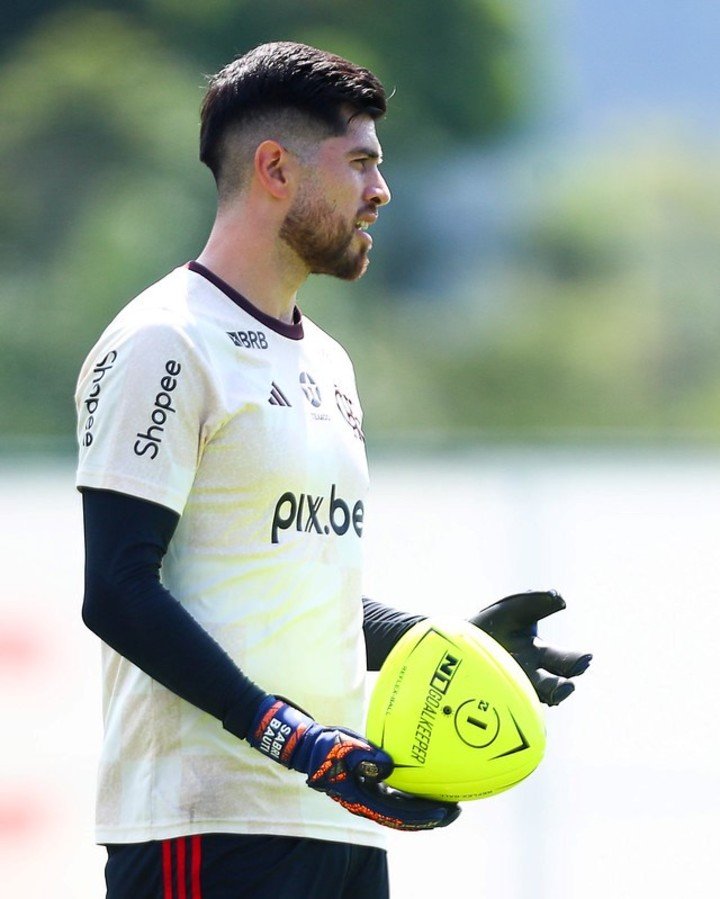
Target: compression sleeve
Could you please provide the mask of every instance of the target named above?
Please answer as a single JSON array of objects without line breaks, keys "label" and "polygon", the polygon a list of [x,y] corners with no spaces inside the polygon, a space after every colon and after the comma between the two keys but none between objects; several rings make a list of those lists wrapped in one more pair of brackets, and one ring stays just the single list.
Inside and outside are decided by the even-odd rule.
[{"label": "compression sleeve", "polygon": [[82,615],[84,623],[106,643],[150,676],[187,701],[220,719],[227,730],[241,738],[245,737],[259,705],[267,694],[251,681],[217,643],[163,586],[160,580],[161,563],[178,523],[179,515],[171,509],[133,496],[109,491],[84,488],[82,492],[86,554],[85,587]]},{"label": "compression sleeve", "polygon": [[426,619],[421,615],[414,615],[391,608],[369,598],[363,596],[363,627],[366,645],[367,667],[369,671],[379,671],[383,663],[398,640],[415,624]]}]

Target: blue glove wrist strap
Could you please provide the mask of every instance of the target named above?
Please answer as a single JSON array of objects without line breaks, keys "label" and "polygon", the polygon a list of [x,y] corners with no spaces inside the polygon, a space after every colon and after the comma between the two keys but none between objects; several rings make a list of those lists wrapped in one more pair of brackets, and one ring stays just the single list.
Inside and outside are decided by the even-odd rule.
[{"label": "blue glove wrist strap", "polygon": [[303,764],[306,753],[298,752],[301,747],[301,739],[312,727],[319,727],[312,718],[275,696],[270,695],[266,697],[260,705],[254,719],[247,737],[249,743],[263,754],[286,767],[306,772]]}]

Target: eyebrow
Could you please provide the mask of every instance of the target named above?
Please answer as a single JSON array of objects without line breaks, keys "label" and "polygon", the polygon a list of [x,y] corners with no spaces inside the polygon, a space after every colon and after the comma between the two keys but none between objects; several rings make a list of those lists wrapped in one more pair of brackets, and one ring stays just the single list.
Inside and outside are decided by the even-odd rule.
[{"label": "eyebrow", "polygon": [[377,160],[380,164],[383,159],[382,154],[377,148],[361,145],[348,151],[346,155],[349,157],[362,155],[374,160]]}]

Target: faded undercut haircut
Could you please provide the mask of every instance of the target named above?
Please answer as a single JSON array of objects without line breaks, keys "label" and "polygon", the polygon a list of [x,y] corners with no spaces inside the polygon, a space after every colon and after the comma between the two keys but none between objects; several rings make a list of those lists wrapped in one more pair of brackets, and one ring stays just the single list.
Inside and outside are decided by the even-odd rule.
[{"label": "faded undercut haircut", "polygon": [[300,151],[303,145],[317,144],[327,138],[345,134],[350,117],[363,113],[376,120],[386,113],[386,95],[382,84],[372,72],[341,57],[303,44],[288,42],[274,42],[261,45],[230,63],[211,78],[201,108],[200,159],[213,173],[221,200],[241,188],[258,144],[267,138],[282,141],[294,140],[293,150]]}]

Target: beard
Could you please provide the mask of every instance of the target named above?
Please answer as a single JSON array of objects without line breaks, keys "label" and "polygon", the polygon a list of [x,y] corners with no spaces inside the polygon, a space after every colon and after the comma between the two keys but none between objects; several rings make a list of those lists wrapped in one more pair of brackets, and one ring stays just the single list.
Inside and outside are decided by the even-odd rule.
[{"label": "beard", "polygon": [[350,249],[356,233],[354,224],[348,225],[339,215],[332,204],[311,194],[307,188],[297,198],[283,221],[279,236],[300,258],[312,274],[325,274],[349,281],[356,280],[363,275],[369,263],[367,248],[363,247],[359,250]]}]

